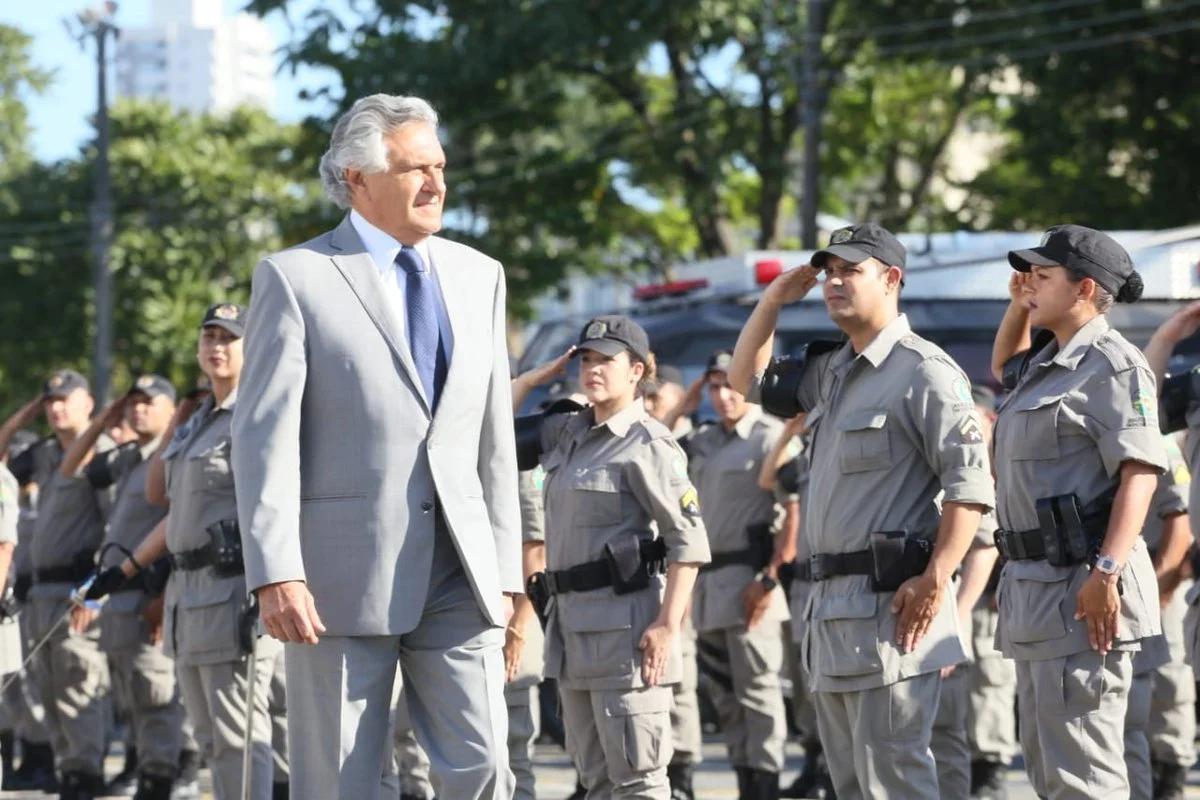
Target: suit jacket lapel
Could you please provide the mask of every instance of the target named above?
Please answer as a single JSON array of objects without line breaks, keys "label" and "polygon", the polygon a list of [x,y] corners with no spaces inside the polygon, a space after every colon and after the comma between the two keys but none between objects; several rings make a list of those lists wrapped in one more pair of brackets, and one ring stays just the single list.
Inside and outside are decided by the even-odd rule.
[{"label": "suit jacket lapel", "polygon": [[410,383],[429,415],[429,402],[424,394],[403,329],[395,313],[389,306],[384,285],[374,261],[366,250],[347,216],[334,232],[331,238],[331,247],[335,251],[332,260],[364,308],[368,316],[382,334],[402,368],[407,373]]},{"label": "suit jacket lapel", "polygon": [[468,276],[461,273],[468,265],[457,264],[451,267],[448,256],[441,240],[432,236],[429,241],[429,252],[436,271],[443,301],[454,337],[454,351],[449,361],[446,381],[440,396],[439,409],[453,396],[463,370],[470,368],[469,359],[470,346],[469,331],[473,309],[468,296],[471,282]]}]

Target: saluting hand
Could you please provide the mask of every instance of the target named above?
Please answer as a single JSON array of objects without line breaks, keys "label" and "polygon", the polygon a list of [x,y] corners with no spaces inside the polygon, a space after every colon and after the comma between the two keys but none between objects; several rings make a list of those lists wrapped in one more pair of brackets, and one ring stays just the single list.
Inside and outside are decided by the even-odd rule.
[{"label": "saluting hand", "polygon": [[1172,342],[1177,343],[1193,335],[1200,327],[1200,301],[1190,303],[1184,307],[1163,323],[1155,335],[1163,337]]},{"label": "saluting hand", "polygon": [[1014,270],[1011,275],[1008,287],[1011,302],[1015,305],[1023,304],[1024,299],[1024,291],[1031,278],[1031,273],[1019,272]]},{"label": "saluting hand", "polygon": [[312,595],[303,581],[287,581],[260,587],[256,592],[260,609],[260,616],[269,635],[283,642],[314,644],[318,643],[318,635],[326,630],[318,615]]},{"label": "saluting hand", "polygon": [[797,302],[802,299],[817,285],[820,270],[809,263],[800,267],[783,273],[774,279],[764,292],[763,299],[780,306]]},{"label": "saluting hand", "polygon": [[1103,655],[1109,652],[1117,635],[1121,603],[1118,588],[1118,576],[1112,576],[1093,570],[1080,589],[1077,598],[1077,607],[1074,620],[1086,620],[1091,647]]},{"label": "saluting hand", "polygon": [[656,620],[646,629],[641,638],[638,647],[643,653],[643,659],[641,674],[644,683],[648,686],[658,685],[665,672],[673,640],[677,631],[661,620]]},{"label": "saluting hand", "polygon": [[942,604],[944,589],[941,583],[934,576],[923,574],[906,580],[896,592],[891,607],[892,612],[898,615],[897,628],[897,642],[907,654],[912,652],[926,635]]}]

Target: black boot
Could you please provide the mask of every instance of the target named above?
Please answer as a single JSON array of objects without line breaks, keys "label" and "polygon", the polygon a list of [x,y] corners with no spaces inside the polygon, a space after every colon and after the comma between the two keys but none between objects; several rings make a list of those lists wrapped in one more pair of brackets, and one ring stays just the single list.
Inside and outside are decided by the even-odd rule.
[{"label": "black boot", "polygon": [[64,771],[62,777],[58,798],[62,800],[94,800],[98,797],[108,795],[102,775],[78,771]]},{"label": "black boot", "polygon": [[201,763],[201,755],[195,750],[183,750],[180,754],[177,775],[171,795],[171,800],[198,800],[202,796],[198,779],[198,775]]},{"label": "black boot", "polygon": [[747,781],[748,793],[745,800],[780,800],[779,773],[752,768],[747,768]]},{"label": "black boot", "polygon": [[273,783],[272,792],[272,800],[289,800],[290,788],[290,781],[278,781]]},{"label": "black boot", "polygon": [[56,792],[60,788],[55,772],[54,756],[51,746],[47,743],[35,743],[21,739],[22,758],[20,767],[10,775],[6,773],[3,785],[4,790]]},{"label": "black boot", "polygon": [[1153,794],[1154,800],[1184,800],[1187,777],[1187,768],[1180,765],[1161,762],[1158,777],[1158,781],[1154,788]]},{"label": "black boot", "polygon": [[0,769],[2,769],[3,778],[3,782],[0,789],[5,790],[11,790],[9,784],[10,780],[9,776],[15,773],[14,752],[15,754],[15,738],[12,732],[0,733]]},{"label": "black boot", "polygon": [[669,764],[667,774],[671,791],[671,800],[695,800],[693,785],[693,779],[694,765],[686,763]]},{"label": "black boot", "polygon": [[134,796],[134,800],[170,800],[174,781],[170,778],[152,775],[142,775],[139,779]]},{"label": "black boot", "polygon": [[738,796],[739,800],[747,800],[750,796],[750,772],[749,768],[738,766],[734,766],[737,782]]},{"label": "black boot", "polygon": [[138,787],[138,775],[137,771],[138,763],[137,749],[133,746],[127,746],[125,753],[125,760],[121,772],[110,781],[105,789],[105,795],[128,797],[134,796]]},{"label": "black boot", "polygon": [[1005,778],[1006,765],[998,762],[980,760],[971,762],[971,797],[986,800],[1002,800],[1007,797]]},{"label": "black boot", "polygon": [[820,776],[819,762],[822,754],[822,748],[819,741],[808,742],[805,748],[805,754],[802,771],[788,788],[783,790],[780,795],[783,798],[820,798],[819,790]]}]

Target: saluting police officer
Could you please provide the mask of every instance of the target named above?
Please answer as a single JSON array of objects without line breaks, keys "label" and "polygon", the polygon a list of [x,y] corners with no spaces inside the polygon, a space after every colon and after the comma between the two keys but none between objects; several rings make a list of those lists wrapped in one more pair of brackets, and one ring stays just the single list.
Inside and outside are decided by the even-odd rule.
[{"label": "saluting police officer", "polygon": [[[213,791],[217,800],[234,800],[240,796],[251,656],[256,659],[252,740],[252,798],[266,800],[273,797],[273,762],[268,686],[281,643],[256,634],[256,609],[248,603],[230,457],[230,427],[242,362],[245,308],[225,303],[210,306],[200,325],[198,356],[200,366],[211,382],[211,393],[185,422],[178,413],[169,440],[154,458],[147,479],[147,498],[154,503],[171,505],[167,519],[120,566],[129,575],[169,550],[172,570],[165,597],[164,647],[175,658],[181,698],[212,773]],[[275,792],[285,791],[286,784],[275,784]]]},{"label": "saluting police officer", "polygon": [[547,571],[531,578],[531,592],[547,613],[545,674],[558,680],[567,747],[590,798],[638,797],[668,800],[670,791],[666,771],[672,749],[669,733],[672,684],[680,679],[679,631],[695,580],[696,567],[710,558],[696,492],[688,478],[686,457],[665,427],[648,416],[637,392],[642,381],[653,379],[653,360],[645,331],[626,317],[603,315],[583,327],[578,343],[582,389],[592,407],[580,412],[549,417],[542,430]]},{"label": "saluting police officer", "polygon": [[[807,665],[825,755],[839,799],[873,796],[926,798],[938,795],[936,767],[930,752],[931,730],[941,688],[940,670],[964,660],[949,582],[977,530],[982,511],[992,506],[994,495],[981,428],[963,371],[939,348],[913,333],[898,307],[906,253],[899,240],[878,225],[868,223],[834,231],[829,247],[813,255],[812,264],[783,274],[767,288],[739,337],[729,375],[731,385],[781,417],[807,411],[812,435],[809,487],[801,532],[811,549],[812,588],[801,655]],[[827,311],[850,340],[820,348],[809,345],[804,366],[771,361],[775,327],[782,305],[800,300],[815,286],[821,273]]]},{"label": "saluting police officer", "polygon": [[763,464],[784,432],[784,422],[766,415],[729,386],[727,373],[733,353],[722,349],[712,354],[706,368],[709,395],[720,422],[696,433],[690,441],[688,469],[703,502],[702,513],[713,559],[701,569],[693,599],[693,622],[698,633],[697,652],[708,673],[715,676],[712,696],[743,800],[778,797],[787,724],[780,682],[784,650],[782,623],[789,619],[787,602],[779,585],[772,530],[774,497],[758,485]]},{"label": "saluting police officer", "polygon": [[[1154,379],[1141,352],[1110,327],[1106,314],[1114,302],[1136,302],[1143,287],[1127,252],[1106,234],[1074,224],[1049,229],[1038,247],[1010,252],[1012,300],[995,338],[992,367],[1012,389],[1000,407],[994,437],[1000,555],[1008,560],[1000,578],[997,644],[1005,655],[1016,660],[1021,743],[1030,780],[1039,796],[1053,798],[1128,797],[1130,789],[1121,753],[1132,672],[1132,652],[1161,632],[1155,575],[1141,533],[1159,473],[1167,466],[1166,453],[1158,429]],[[1031,338],[1031,324],[1041,329],[1036,340]]]},{"label": "saluting police officer", "polygon": [[[34,583],[27,608],[30,635],[35,642],[54,631],[47,643],[38,651],[30,670],[45,701],[46,720],[62,775],[60,791],[64,796],[86,800],[101,794],[104,788],[102,767],[110,708],[108,701],[109,673],[107,659],[101,651],[95,611],[81,606],[73,607],[69,598],[75,586],[92,574],[94,556],[103,538],[105,518],[112,497],[108,491],[97,491],[82,473],[64,476],[57,470],[68,448],[88,425],[94,404],[85,378],[77,372],[61,369],[46,381],[42,401],[55,439],[34,453],[27,465],[22,457],[14,460],[14,473],[22,483],[35,480],[39,487],[39,511],[30,551]],[[69,611],[70,624],[54,627]],[[111,448],[111,441],[102,436],[100,447]]]},{"label": "saluting police officer", "polygon": [[[1156,673],[1170,664],[1172,657],[1172,639],[1179,645],[1182,638],[1182,620],[1177,635],[1169,636],[1164,614],[1164,635],[1144,640],[1140,651],[1133,655],[1133,672],[1125,723],[1125,761],[1131,790],[1130,800],[1148,800],[1158,796],[1155,791],[1159,782],[1157,766],[1151,749],[1150,728],[1154,704],[1154,686]],[[1184,560],[1191,541],[1187,515],[1187,497],[1190,479],[1181,453],[1171,437],[1164,437],[1169,467],[1159,478],[1142,534],[1159,578],[1161,610],[1169,603],[1172,589],[1164,585],[1165,571],[1178,571]],[[1164,542],[1170,562],[1166,564],[1167,570],[1160,569]]]},{"label": "saluting police officer", "polygon": [[[72,444],[59,468],[64,477],[82,471],[95,490],[104,490],[115,486],[115,499],[109,517],[99,567],[114,566],[135,549],[166,515],[166,509],[148,503],[145,492],[147,471],[175,412],[176,391],[169,380],[148,373],[137,378],[129,392],[112,402]],[[100,618],[100,646],[109,657],[115,691],[123,692],[128,701],[132,741],[138,757],[136,800],[169,800],[180,759],[180,736],[183,714],[177,692],[174,662],[163,653],[140,613],[149,598],[144,581],[120,581],[120,585],[103,585],[98,579],[88,596],[95,598],[113,593]],[[99,438],[122,419],[127,422],[137,438],[114,448],[97,452]]]}]

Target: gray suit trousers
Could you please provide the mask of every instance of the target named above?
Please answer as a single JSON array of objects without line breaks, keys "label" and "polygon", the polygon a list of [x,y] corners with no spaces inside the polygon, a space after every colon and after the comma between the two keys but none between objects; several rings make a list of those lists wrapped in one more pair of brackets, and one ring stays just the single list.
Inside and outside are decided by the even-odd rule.
[{"label": "gray suit trousers", "polygon": [[414,733],[430,759],[437,796],[457,800],[509,800],[514,789],[507,753],[507,709],[504,697],[503,630],[483,616],[448,534],[442,528],[437,534],[429,589],[420,621],[412,632],[393,636],[323,637],[317,645],[286,644],[292,797],[353,800],[380,798],[382,778],[390,760],[392,695],[398,666],[401,672]]}]

